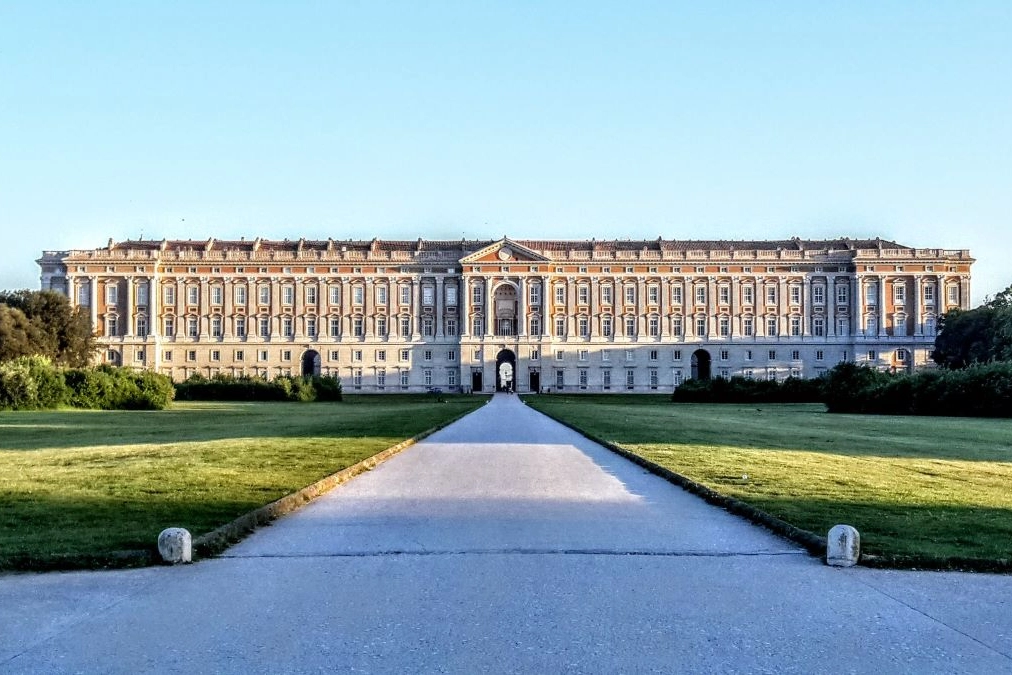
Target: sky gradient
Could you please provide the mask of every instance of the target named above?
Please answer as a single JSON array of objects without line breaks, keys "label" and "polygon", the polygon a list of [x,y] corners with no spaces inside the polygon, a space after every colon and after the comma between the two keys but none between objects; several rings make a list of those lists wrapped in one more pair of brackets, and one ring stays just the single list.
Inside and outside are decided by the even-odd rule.
[{"label": "sky gradient", "polygon": [[113,238],[480,238],[814,238],[879,236],[913,246],[969,249],[974,256],[974,304],[1012,284],[1012,2],[691,3],[289,2],[0,2],[0,228],[7,242],[0,256],[0,288],[38,287],[37,255],[44,249],[94,248]]}]

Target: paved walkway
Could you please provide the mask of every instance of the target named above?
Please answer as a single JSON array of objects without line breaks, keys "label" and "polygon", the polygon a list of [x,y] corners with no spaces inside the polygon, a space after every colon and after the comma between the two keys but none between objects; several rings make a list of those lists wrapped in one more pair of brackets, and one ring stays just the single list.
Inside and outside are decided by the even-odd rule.
[{"label": "paved walkway", "polygon": [[700,501],[524,406],[515,396],[498,396],[488,405],[300,511],[255,534],[220,558],[175,568],[0,577],[0,672],[608,672],[1012,672],[1012,576],[829,569],[788,543]]}]

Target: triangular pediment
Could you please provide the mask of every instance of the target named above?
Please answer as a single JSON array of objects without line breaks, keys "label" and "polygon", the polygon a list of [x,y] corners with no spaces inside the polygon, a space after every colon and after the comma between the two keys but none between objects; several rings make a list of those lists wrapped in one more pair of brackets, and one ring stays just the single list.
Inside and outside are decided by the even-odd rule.
[{"label": "triangular pediment", "polygon": [[500,240],[460,259],[460,263],[465,264],[485,263],[496,264],[523,263],[537,263],[550,262],[550,259],[516,242],[504,237]]}]

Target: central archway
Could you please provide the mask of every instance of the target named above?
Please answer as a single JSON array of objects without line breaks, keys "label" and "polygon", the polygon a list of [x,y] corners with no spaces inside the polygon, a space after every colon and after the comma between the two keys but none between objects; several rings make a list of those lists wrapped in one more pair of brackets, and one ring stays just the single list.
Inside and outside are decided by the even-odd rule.
[{"label": "central archway", "polygon": [[691,361],[691,375],[692,379],[707,380],[711,379],[711,358],[708,352],[703,349],[699,349],[692,354]]},{"label": "central archway", "polygon": [[511,350],[507,349],[503,349],[496,355],[496,366],[495,371],[497,392],[508,391],[516,391],[516,354]]},{"label": "central archway", "polygon": [[308,350],[303,354],[301,371],[303,376],[315,377],[320,375],[321,369],[321,358],[319,353],[315,350]]}]

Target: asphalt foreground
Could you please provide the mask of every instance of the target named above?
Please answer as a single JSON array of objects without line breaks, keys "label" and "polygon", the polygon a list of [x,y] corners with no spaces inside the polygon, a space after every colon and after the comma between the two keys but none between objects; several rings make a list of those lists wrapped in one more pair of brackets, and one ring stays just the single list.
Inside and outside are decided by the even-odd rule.
[{"label": "asphalt foreground", "polygon": [[119,571],[0,575],[0,672],[535,672],[922,672],[1012,673],[1012,576],[828,568],[795,546],[699,500],[525,406],[514,396],[497,395],[489,404],[305,508],[252,535],[223,556],[192,565]]}]

